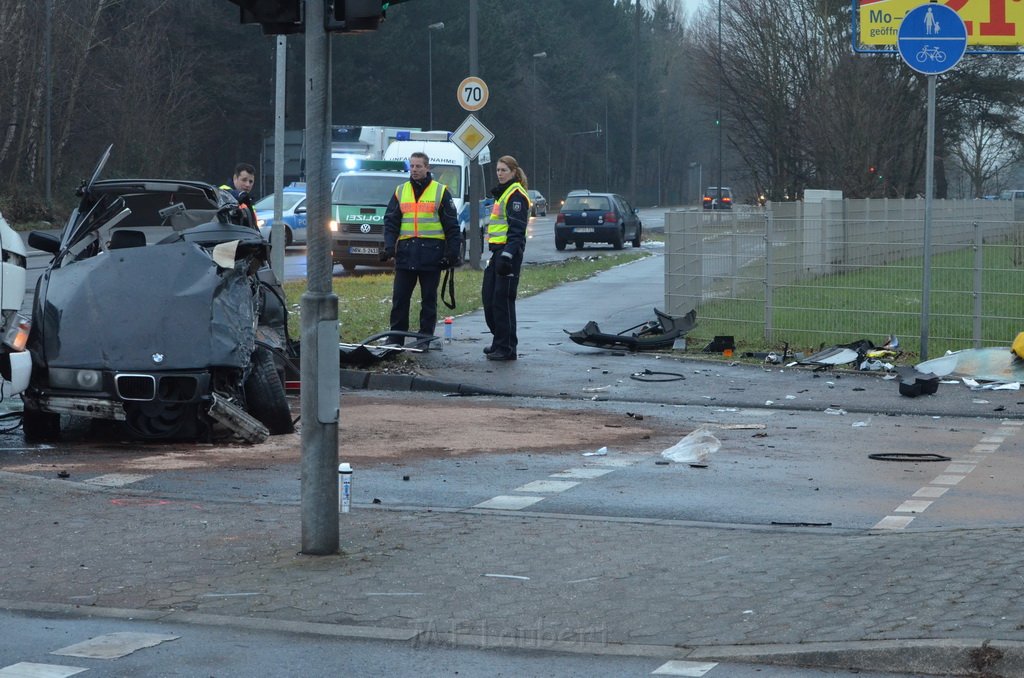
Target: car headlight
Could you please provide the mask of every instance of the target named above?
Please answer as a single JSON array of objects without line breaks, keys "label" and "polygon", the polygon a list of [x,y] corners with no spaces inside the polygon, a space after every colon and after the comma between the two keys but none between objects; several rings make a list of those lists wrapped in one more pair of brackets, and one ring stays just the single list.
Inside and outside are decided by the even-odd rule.
[{"label": "car headlight", "polygon": [[102,390],[102,378],[99,370],[84,370],[65,368],[50,368],[49,373],[50,386],[57,388],[96,391]]},{"label": "car headlight", "polygon": [[266,224],[266,220],[264,219],[259,219],[258,218],[257,223],[258,228],[263,228]]},{"label": "car headlight", "polygon": [[332,232],[337,232],[339,229],[339,224],[337,220],[331,220],[329,223],[329,230]]}]

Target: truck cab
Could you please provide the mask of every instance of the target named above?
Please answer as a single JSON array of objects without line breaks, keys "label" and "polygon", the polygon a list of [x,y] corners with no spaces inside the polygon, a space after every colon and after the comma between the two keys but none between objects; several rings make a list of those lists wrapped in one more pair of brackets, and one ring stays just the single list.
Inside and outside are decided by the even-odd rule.
[{"label": "truck cab", "polygon": [[20,313],[26,292],[26,275],[27,269],[26,246],[20,236],[0,214],[0,249],[2,256],[0,267],[0,378],[0,394],[7,396],[22,392],[28,386],[32,366],[30,353],[25,349],[30,328],[29,320]]}]

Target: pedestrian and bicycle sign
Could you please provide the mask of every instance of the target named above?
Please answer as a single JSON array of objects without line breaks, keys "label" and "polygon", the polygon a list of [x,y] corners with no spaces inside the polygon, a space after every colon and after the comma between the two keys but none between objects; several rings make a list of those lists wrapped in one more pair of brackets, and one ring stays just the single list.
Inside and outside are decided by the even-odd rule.
[{"label": "pedestrian and bicycle sign", "polygon": [[935,75],[943,73],[954,67],[964,55],[967,45],[967,32],[966,25],[957,12],[947,6],[936,3],[929,3],[910,9],[900,24],[897,37],[897,47],[902,58],[913,70],[926,75]]}]

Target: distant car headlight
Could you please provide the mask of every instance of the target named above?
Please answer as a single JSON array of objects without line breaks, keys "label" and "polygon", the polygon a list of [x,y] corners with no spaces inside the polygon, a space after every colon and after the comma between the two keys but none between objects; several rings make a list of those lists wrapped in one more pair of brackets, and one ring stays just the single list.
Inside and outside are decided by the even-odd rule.
[{"label": "distant car headlight", "polygon": [[259,228],[263,228],[266,224],[266,220],[264,219],[258,219],[257,221],[257,225]]},{"label": "distant car headlight", "polygon": [[329,223],[329,230],[332,232],[337,232],[339,229],[339,224],[337,220],[331,220]]},{"label": "distant car headlight", "polygon": [[49,373],[49,379],[51,387],[81,390],[98,391],[102,389],[102,382],[101,373],[96,370],[84,370],[65,368],[50,368]]}]

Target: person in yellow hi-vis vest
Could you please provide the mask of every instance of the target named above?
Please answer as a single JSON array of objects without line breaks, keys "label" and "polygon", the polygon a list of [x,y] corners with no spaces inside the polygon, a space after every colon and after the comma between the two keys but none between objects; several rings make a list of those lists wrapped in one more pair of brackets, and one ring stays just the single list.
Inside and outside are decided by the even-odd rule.
[{"label": "person in yellow hi-vis vest", "polygon": [[[420,286],[421,304],[418,333],[433,335],[436,327],[438,288],[443,270],[460,266],[461,234],[454,204],[449,187],[433,180],[429,168],[429,158],[425,153],[415,152],[409,158],[410,180],[397,187],[385,212],[384,223],[385,244],[379,258],[383,262],[395,258],[390,330],[408,332],[411,295],[418,281]],[[403,337],[395,335],[390,338],[392,343],[403,344]]]},{"label": "person in yellow hi-vis vest", "polygon": [[488,360],[513,361],[517,359],[518,340],[515,302],[525,247],[530,205],[527,189],[527,177],[513,156],[501,156],[496,165],[498,186],[490,190],[495,199],[487,225],[487,241],[491,257],[484,271],[482,286],[482,297],[486,322],[492,334],[492,345],[483,349]]}]

